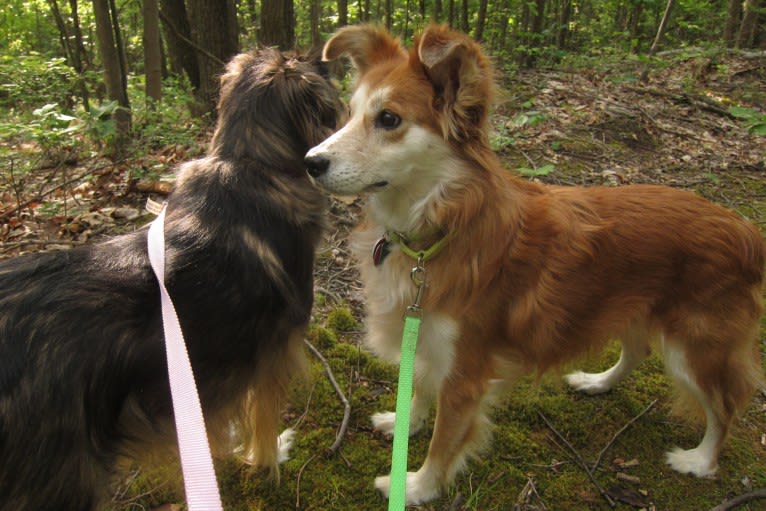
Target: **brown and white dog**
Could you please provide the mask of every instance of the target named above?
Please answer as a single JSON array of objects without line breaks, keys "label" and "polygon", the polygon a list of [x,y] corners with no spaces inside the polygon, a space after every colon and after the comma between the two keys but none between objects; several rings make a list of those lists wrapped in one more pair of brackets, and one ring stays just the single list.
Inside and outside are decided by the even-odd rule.
[{"label": "brown and white dog", "polygon": [[[240,446],[248,462],[274,468],[286,452],[287,444],[278,444],[280,419],[290,379],[302,366],[304,330],[312,310],[314,253],[324,225],[326,196],[309,181],[303,162],[306,151],[336,130],[343,108],[325,65],[312,58],[283,55],[273,48],[236,55],[222,77],[216,130],[207,156],[183,165],[168,201],[165,228],[166,252],[165,280],[183,328],[213,448],[220,455]],[[0,263],[0,511],[93,511],[108,503],[110,481],[123,460],[170,454],[176,443],[161,320],[159,288],[148,260],[146,229],[65,252],[27,255]]]},{"label": "brown and white dog", "polygon": [[[443,249],[425,264],[427,286],[423,300],[423,322],[416,360],[415,394],[412,405],[411,433],[422,427],[434,398],[437,403],[436,421],[427,458],[419,470],[407,476],[407,501],[415,504],[435,498],[488,437],[487,406],[499,379],[510,384],[526,373],[541,372],[618,338],[623,351],[615,366],[599,374],[576,372],[565,377],[573,388],[593,395],[611,389],[649,354],[652,343],[662,352],[669,375],[703,410],[707,425],[701,444],[690,450],[673,449],[666,460],[675,470],[703,477],[715,473],[719,452],[733,418],[749,402],[762,376],[757,339],[764,277],[764,242],[757,229],[734,213],[687,192],[659,186],[591,187],[552,187],[523,180],[503,169],[488,143],[488,116],[494,88],[492,64],[469,36],[431,25],[407,51],[384,30],[371,26],[354,26],[341,29],[324,46],[325,60],[349,55],[358,73],[349,123],[306,155],[309,172],[324,189],[339,194],[368,193],[365,219],[352,237],[368,299],[368,344],[380,356],[397,363],[405,309],[416,298],[410,272],[416,262],[401,249],[403,243],[417,253],[445,239]],[[375,428],[387,434],[393,431],[394,413],[373,415]],[[376,486],[387,494],[389,477],[377,477]]]}]

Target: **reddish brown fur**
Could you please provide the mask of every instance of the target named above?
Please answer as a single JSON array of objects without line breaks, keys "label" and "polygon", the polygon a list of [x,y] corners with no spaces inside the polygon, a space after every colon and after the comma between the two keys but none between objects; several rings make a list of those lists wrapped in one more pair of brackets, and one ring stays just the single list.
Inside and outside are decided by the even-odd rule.
[{"label": "reddish brown fur", "polygon": [[[445,232],[452,236],[444,251],[427,264],[428,286],[424,301],[425,315],[438,313],[458,320],[460,329],[451,371],[438,396],[436,425],[426,464],[437,472],[440,484],[448,483],[473,443],[486,437],[482,410],[491,378],[513,380],[523,373],[544,371],[618,338],[638,352],[648,352],[650,340],[662,337],[668,346],[685,354],[690,376],[706,396],[723,436],[735,414],[748,404],[762,376],[757,338],[764,276],[764,241],[757,228],[735,214],[694,194],[666,187],[637,185],[614,188],[552,187],[520,179],[502,167],[487,141],[487,118],[494,87],[491,64],[475,42],[446,28],[431,26],[408,54],[358,55],[360,44],[344,38],[328,42],[334,56],[346,52],[369,65],[360,69],[360,84],[369,88],[393,88],[387,108],[405,113],[419,125],[442,135],[468,170],[446,185],[437,199],[430,202],[411,237],[426,247]],[[370,282],[378,271],[369,255],[371,246],[386,227],[368,219],[356,232],[355,239],[363,280]],[[396,279],[408,280],[413,261],[395,248],[385,262]],[[386,318],[395,323],[414,296],[414,288]],[[351,37],[363,37],[359,26]]]}]

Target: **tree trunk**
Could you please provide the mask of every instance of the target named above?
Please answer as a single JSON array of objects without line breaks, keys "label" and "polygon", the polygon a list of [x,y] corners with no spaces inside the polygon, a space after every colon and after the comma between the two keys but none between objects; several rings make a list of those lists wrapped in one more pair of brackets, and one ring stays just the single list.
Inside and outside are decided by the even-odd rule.
[{"label": "tree trunk", "polygon": [[343,26],[348,25],[348,0],[338,0],[337,4],[338,6],[338,28]]},{"label": "tree trunk", "polygon": [[572,0],[563,0],[560,24],[559,30],[557,36],[557,47],[562,50],[566,49],[569,36],[569,27],[572,15]]},{"label": "tree trunk", "polygon": [[70,7],[74,40],[71,46],[72,50],[73,65],[79,76],[79,87],[84,109],[89,112],[89,94],[84,75],[85,70],[90,67],[90,58],[85,48],[82,35],[79,19],[77,0],[70,0]]},{"label": "tree trunk", "polygon": [[311,41],[312,51],[322,47],[322,40],[319,26],[320,22],[320,0],[310,0],[310,14],[311,36]]},{"label": "tree trunk", "polygon": [[276,46],[283,50],[292,49],[295,45],[295,27],[294,4],[293,0],[262,0],[261,9],[261,28],[259,42],[265,46]]},{"label": "tree trunk", "polygon": [[[532,17],[532,21],[530,43],[530,48],[538,49],[542,47],[543,40],[542,39],[543,35],[542,34],[544,22],[545,6],[545,0],[536,0],[534,17]],[[528,53],[525,64],[525,67],[532,68],[535,64],[538,53],[533,51]]]},{"label": "tree trunk", "polygon": [[743,0],[729,0],[726,22],[725,22],[723,38],[727,47],[732,48],[735,46],[742,12],[742,4]]},{"label": "tree trunk", "polygon": [[480,0],[479,4],[479,8],[477,16],[477,21],[475,35],[475,39],[480,42],[483,41],[483,36],[485,27],[487,12],[487,0]]},{"label": "tree trunk", "polygon": [[448,0],[448,25],[453,28],[455,27],[455,0]]},{"label": "tree trunk", "polygon": [[185,73],[195,93],[200,88],[200,75],[196,52],[192,43],[191,28],[184,0],[160,0],[161,6],[159,13],[162,22],[169,54],[170,66],[173,72],[177,74]]},{"label": "tree trunk", "polygon": [[737,35],[736,48],[750,48],[754,46],[759,9],[759,0],[745,0],[743,7],[743,12],[742,21]]},{"label": "tree trunk", "polygon": [[629,24],[628,28],[631,40],[631,51],[635,53],[639,51],[640,40],[639,34],[640,30],[640,21],[643,9],[643,3],[637,0],[633,0],[633,3],[628,23]]},{"label": "tree trunk", "polygon": [[[196,47],[197,61],[199,69],[200,85],[196,95],[197,101],[202,113],[207,112],[214,114],[218,96],[219,77],[222,73],[226,62],[238,52],[238,28],[236,14],[236,8],[233,0],[189,0],[188,5],[194,46]],[[265,28],[269,25],[262,13],[264,27],[261,31],[261,37],[266,32]]]},{"label": "tree trunk", "polygon": [[111,18],[115,46],[121,70],[121,78],[123,90],[127,91],[128,64],[125,47],[120,26],[118,20],[118,11],[116,5],[115,0],[109,0],[109,10]]},{"label": "tree trunk", "polygon": [[146,96],[158,102],[161,98],[162,70],[161,41],[159,27],[159,17],[158,0],[143,0],[143,36],[144,58],[145,90]]},{"label": "tree trunk", "polygon": [[62,16],[56,0],[47,0],[56,25],[58,29],[60,43],[64,52],[67,63],[74,68],[74,61],[70,47],[70,37],[68,28]]},{"label": "tree trunk", "polygon": [[468,21],[468,0],[462,0],[461,5],[460,28],[463,32],[468,33],[470,29]]},{"label": "tree trunk", "polygon": [[118,134],[115,149],[120,151],[130,129],[131,115],[127,92],[122,74],[122,66],[119,61],[118,50],[114,36],[114,28],[112,24],[117,22],[111,18],[108,0],[93,0],[93,4],[99,51],[104,71],[104,78],[107,95],[110,99],[116,101],[120,107],[115,111],[114,118]]},{"label": "tree trunk", "polygon": [[392,30],[393,22],[393,0],[385,0],[385,25],[387,30],[390,31]]},{"label": "tree trunk", "polygon": [[433,18],[436,23],[440,22],[442,18],[442,0],[434,0],[434,3]]},{"label": "tree trunk", "polygon": [[664,13],[658,28],[656,36],[650,49],[648,53],[649,57],[650,56],[654,55],[659,44],[667,28],[667,25],[671,16],[673,7],[674,7],[675,0],[668,0]]}]

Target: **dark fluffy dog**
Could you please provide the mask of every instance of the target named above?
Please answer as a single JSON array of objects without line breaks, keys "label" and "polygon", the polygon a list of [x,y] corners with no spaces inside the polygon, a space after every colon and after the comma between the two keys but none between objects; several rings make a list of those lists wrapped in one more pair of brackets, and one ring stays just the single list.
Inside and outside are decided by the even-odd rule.
[{"label": "dark fluffy dog", "polygon": [[[302,361],[302,335],[312,307],[312,267],[323,221],[324,200],[305,174],[303,154],[333,131],[342,108],[337,93],[320,64],[309,59],[285,57],[273,49],[235,56],[222,79],[218,125],[207,157],[183,165],[169,202],[166,217],[166,279],[184,331],[215,453],[233,448],[231,432],[235,428],[248,459],[257,464],[276,468],[279,418],[289,380]],[[158,286],[147,258],[146,229],[96,245],[81,247],[67,252],[27,255],[0,264],[0,511],[53,509],[79,511],[99,509],[120,460],[139,457],[176,443],[166,366]]]}]

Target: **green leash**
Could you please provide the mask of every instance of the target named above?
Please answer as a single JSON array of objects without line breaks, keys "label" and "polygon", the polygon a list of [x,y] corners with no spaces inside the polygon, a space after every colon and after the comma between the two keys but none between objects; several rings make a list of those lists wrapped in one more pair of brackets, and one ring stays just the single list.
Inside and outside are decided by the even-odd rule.
[{"label": "green leash", "polygon": [[407,462],[411,400],[413,392],[414,366],[416,349],[421,321],[421,308],[420,304],[425,284],[425,269],[423,265],[424,258],[420,255],[417,259],[417,266],[412,269],[411,278],[417,287],[417,291],[414,304],[408,307],[405,317],[402,341],[395,418],[391,473],[388,511],[404,511],[406,503],[406,492]]}]

